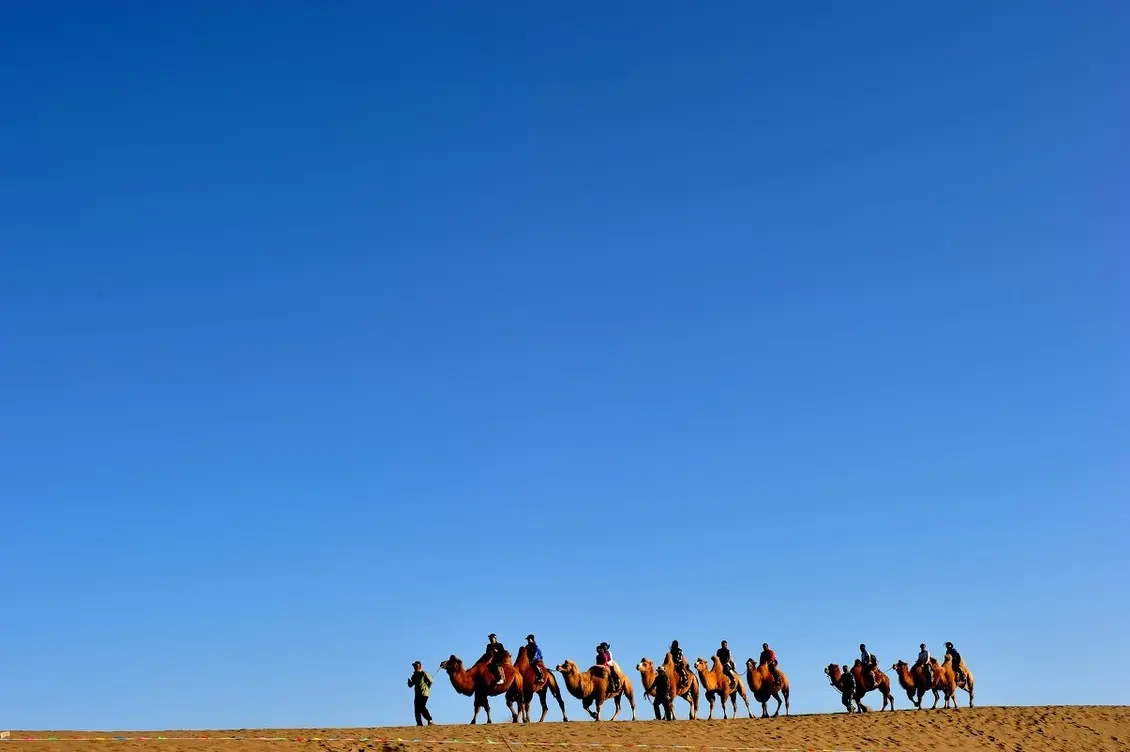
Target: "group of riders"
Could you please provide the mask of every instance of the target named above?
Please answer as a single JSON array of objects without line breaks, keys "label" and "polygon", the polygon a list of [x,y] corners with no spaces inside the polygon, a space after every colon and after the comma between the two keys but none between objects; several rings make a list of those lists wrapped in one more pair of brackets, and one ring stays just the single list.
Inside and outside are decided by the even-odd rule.
[{"label": "group of riders", "polygon": [[[877,686],[880,682],[880,671],[876,656],[868,650],[865,644],[860,644],[860,659],[862,666],[870,672],[873,684]],[[930,654],[925,643],[920,643],[920,650],[914,668],[924,668],[927,678],[927,683],[932,686],[935,680],[934,670]],[[952,642],[947,641],[945,655],[950,658],[955,677],[959,682],[964,680],[964,665],[960,654],[955,648]],[[855,680],[848,665],[844,665],[841,686],[841,690],[846,697],[855,692]]]},{"label": "group of riders", "polygon": [[[619,692],[623,679],[623,674],[618,664],[612,659],[609,642],[601,642],[596,646],[595,664],[603,669],[611,693]],[[498,686],[504,684],[503,662],[506,654],[505,648],[494,633],[488,635],[488,642],[483,656],[478,662],[487,664]],[[544,679],[546,673],[543,654],[532,633],[526,636],[526,655],[535,676],[535,681],[540,684]],[[690,682],[691,667],[677,640],[672,640],[669,651],[681,684]],[[736,668],[727,641],[723,639],[714,655],[718,660],[726,676],[732,681],[737,681]],[[759,663],[767,666],[775,682],[780,682],[777,657],[767,643],[763,643]]]}]

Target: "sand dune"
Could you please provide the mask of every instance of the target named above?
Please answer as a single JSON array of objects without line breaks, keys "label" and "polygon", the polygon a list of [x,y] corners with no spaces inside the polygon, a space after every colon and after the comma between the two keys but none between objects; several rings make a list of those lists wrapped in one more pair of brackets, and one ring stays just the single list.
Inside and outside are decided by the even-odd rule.
[{"label": "sand dune", "polygon": [[[301,747],[336,752],[381,752],[387,747],[404,747],[404,752],[491,748],[503,752],[515,752],[524,745],[527,750],[551,746],[638,746],[683,745],[696,748],[755,748],[763,750],[898,750],[902,752],[1001,750],[1008,752],[1065,752],[1130,750],[1130,706],[1071,706],[1067,707],[990,707],[944,711],[904,711],[858,715],[808,715],[768,720],[750,719],[663,723],[652,721],[581,722],[516,725],[507,722],[488,725],[448,725],[353,729],[311,729],[166,732],[12,732],[13,741],[0,742],[2,752],[137,752],[150,749],[168,752],[273,752]],[[261,741],[260,737],[287,737],[288,741]],[[34,741],[21,741],[26,734],[38,738]],[[123,741],[115,736],[134,737]]]}]

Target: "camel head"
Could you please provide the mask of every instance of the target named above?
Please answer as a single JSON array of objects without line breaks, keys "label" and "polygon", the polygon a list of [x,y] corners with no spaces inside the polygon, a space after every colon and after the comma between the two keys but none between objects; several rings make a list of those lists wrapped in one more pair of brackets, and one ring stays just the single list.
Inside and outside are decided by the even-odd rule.
[{"label": "camel head", "polygon": [[569,660],[565,660],[563,663],[556,666],[556,670],[564,675],[569,675],[578,673],[578,668],[576,664]]},{"label": "camel head", "polygon": [[641,671],[654,669],[654,665],[652,661],[645,657],[642,657],[636,666],[636,671]]},{"label": "camel head", "polygon": [[757,666],[755,659],[749,658],[746,662],[746,666],[748,671],[753,671]]},{"label": "camel head", "polygon": [[441,662],[439,666],[440,670],[445,670],[451,673],[462,669],[462,662],[457,656],[451,655],[448,659]]},{"label": "camel head", "polygon": [[701,657],[698,657],[695,662],[694,665],[697,670],[703,673],[707,673],[707,665],[705,659]]},{"label": "camel head", "polygon": [[825,668],[824,673],[834,682],[840,678],[842,672],[840,666],[834,663],[832,663]]},{"label": "camel head", "polygon": [[906,662],[901,660],[892,665],[892,669],[901,674],[908,670],[909,666]]}]

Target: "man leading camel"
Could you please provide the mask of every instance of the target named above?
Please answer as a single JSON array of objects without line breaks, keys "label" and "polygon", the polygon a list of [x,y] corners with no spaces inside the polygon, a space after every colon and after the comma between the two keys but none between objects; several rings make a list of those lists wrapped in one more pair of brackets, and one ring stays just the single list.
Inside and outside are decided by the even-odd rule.
[{"label": "man leading camel", "polygon": [[853,713],[853,706],[852,704],[856,688],[854,676],[848,666],[844,664],[842,673],[840,686],[841,692],[841,700],[849,714]]},{"label": "man leading camel", "polygon": [[733,682],[736,682],[734,670],[734,666],[728,644],[726,640],[722,640],[715,654],[720,664],[722,665],[724,674]]}]

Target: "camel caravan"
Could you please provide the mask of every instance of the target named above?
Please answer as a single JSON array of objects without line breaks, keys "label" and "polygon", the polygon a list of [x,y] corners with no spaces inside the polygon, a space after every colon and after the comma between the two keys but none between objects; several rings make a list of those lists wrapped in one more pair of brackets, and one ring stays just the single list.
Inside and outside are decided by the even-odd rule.
[{"label": "camel caravan", "polygon": [[[951,642],[946,642],[946,653],[942,662],[928,653],[925,643],[921,644],[919,656],[913,665],[901,660],[892,665],[899,683],[916,709],[922,710],[922,698],[928,690],[934,694],[931,709],[936,709],[940,691],[944,700],[943,708],[957,708],[957,688],[967,692],[969,707],[974,706],[974,676]],[[860,644],[861,655],[852,666],[831,664],[825,670],[832,687],[837,690],[848,713],[870,711],[862,700],[867,693],[877,690],[882,698],[882,710],[895,708],[890,679],[878,666],[876,656],[868,651],[865,644]]]},{"label": "camel caravan", "polygon": [[[612,721],[618,717],[626,699],[632,720],[637,720],[633,683],[612,658],[608,642],[596,646],[596,662],[586,670],[569,659],[549,669],[532,633],[513,658],[492,633],[484,654],[468,669],[455,654],[440,663],[457,693],[474,698],[473,724],[477,723],[480,710],[485,711],[486,723],[492,723],[489,697],[503,697],[513,722],[531,723],[531,704],[536,694],[542,707],[539,722],[544,722],[549,710],[547,699],[552,694],[564,721],[569,721],[560,685],[579,702],[592,719],[600,721],[605,702],[613,701]],[[724,639],[709,661],[699,656],[692,665],[674,640],[659,664],[644,656],[636,665],[644,698],[653,705],[656,720],[676,721],[676,700],[686,701],[689,721],[700,718],[700,695],[704,693],[708,704],[707,719],[712,719],[717,701],[723,719],[739,717],[739,698],[749,718],[755,717],[749,701],[749,692],[761,706],[761,718],[778,717],[782,707],[789,716],[790,683],[786,674],[779,668],[775,652],[765,642],[759,659],[745,661],[744,682],[734,662],[727,643]],[[941,692],[945,708],[957,707],[957,689],[965,690],[973,707],[973,676],[951,643],[946,643],[947,651],[942,663],[930,656],[924,643],[914,665],[899,660],[891,667],[915,708],[921,709],[925,692],[933,692],[935,709]],[[869,712],[863,697],[876,689],[882,698],[882,711],[895,706],[890,677],[879,668],[877,658],[861,643],[861,653],[852,666],[829,664],[824,672],[849,713]],[[775,699],[776,705],[771,715],[767,703]]]}]

